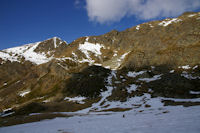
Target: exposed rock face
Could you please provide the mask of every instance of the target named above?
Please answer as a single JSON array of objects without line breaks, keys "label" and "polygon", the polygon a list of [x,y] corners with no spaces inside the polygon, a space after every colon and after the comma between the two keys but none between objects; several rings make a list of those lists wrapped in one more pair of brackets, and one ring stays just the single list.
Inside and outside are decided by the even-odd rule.
[{"label": "exposed rock face", "polygon": [[[179,17],[171,19],[166,19],[162,21],[155,21],[138,25],[121,32],[115,30],[100,36],[82,37],[69,44],[56,37],[43,41],[0,51],[0,111],[10,107],[15,108],[19,108],[30,103],[36,102],[44,104],[48,102],[63,102],[64,97],[84,96],[95,101],[102,96],[101,93],[108,90],[113,87],[106,100],[111,101],[126,101],[128,97],[132,97],[148,93],[155,97],[157,96],[183,98],[193,98],[200,97],[200,94],[191,94],[190,91],[200,91],[200,73],[199,69],[200,59],[200,13],[186,13]],[[114,75],[108,79],[109,74],[115,71]],[[132,72],[132,77],[128,76],[128,72]],[[133,90],[126,89],[131,87]],[[150,87],[153,92],[149,91]],[[86,100],[86,104],[88,102],[93,103]]]}]

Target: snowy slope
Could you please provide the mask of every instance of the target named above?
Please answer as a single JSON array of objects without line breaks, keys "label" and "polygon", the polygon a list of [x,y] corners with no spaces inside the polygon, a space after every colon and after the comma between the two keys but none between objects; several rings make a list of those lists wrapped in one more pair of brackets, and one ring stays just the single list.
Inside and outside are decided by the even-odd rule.
[{"label": "snowy slope", "polygon": [[0,128],[0,133],[27,133],[25,132],[32,133],[39,133],[37,132],[46,133],[134,133],[192,133],[199,133],[200,129],[199,125],[200,121],[200,113],[199,115],[200,106],[192,107],[184,108],[186,107],[177,106],[179,107],[166,107],[169,113],[163,113],[163,110],[145,110],[143,113],[133,110],[125,112],[113,113],[109,113],[93,114],[81,116],[76,116],[68,118],[57,118],[50,120],[45,120],[40,122],[36,122],[32,123]]},{"label": "snowy slope", "polygon": [[3,52],[0,52],[0,58],[1,58],[6,61],[11,61],[11,62],[15,61],[20,62],[21,58],[23,58],[24,57],[26,61],[29,61],[33,63],[38,65],[41,64],[45,63],[51,60],[53,58],[47,58],[45,54],[43,53],[37,53],[34,51],[38,46],[41,43],[39,42],[35,43],[33,43],[22,46],[11,48],[3,50]]},{"label": "snowy slope", "polygon": [[[38,46],[44,42],[35,42],[37,43],[32,43],[24,45],[17,47],[10,48],[0,51],[0,59],[1,57],[3,61],[2,64],[6,62],[5,61],[17,62],[21,62],[21,61],[24,57],[25,61],[29,61],[33,63],[34,64],[38,65],[46,63],[54,59],[54,57],[53,55],[49,57],[48,53],[50,53],[53,51],[48,51],[47,53],[43,52],[37,52],[35,51]],[[60,39],[61,38],[54,37],[47,40],[46,41],[53,39],[53,43],[55,50],[61,43],[65,42]],[[60,42],[60,43],[57,42],[57,38]],[[65,43],[67,44],[66,41]]]}]

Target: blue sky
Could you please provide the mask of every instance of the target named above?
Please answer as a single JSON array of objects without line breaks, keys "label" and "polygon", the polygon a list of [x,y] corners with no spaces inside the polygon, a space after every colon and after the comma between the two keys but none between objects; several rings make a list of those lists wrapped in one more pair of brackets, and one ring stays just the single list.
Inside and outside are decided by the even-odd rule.
[{"label": "blue sky", "polygon": [[[166,0],[168,3],[165,3],[161,0],[144,0],[141,4],[141,0],[0,0],[0,49],[4,49],[7,48],[21,45],[33,42],[41,41],[55,36],[59,37],[65,41],[70,42],[80,37],[85,36],[96,35],[100,35],[110,31],[114,29],[121,31],[141,23],[152,20],[158,19],[162,19],[166,17],[172,17],[177,16],[186,11],[200,11],[200,0]],[[173,8],[174,4],[179,5]],[[180,5],[182,7],[177,7]]]}]

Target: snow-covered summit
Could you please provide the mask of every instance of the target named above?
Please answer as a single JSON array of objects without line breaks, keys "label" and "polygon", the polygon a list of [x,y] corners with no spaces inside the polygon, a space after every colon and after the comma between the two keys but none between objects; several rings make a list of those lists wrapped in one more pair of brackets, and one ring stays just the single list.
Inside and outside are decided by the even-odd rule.
[{"label": "snow-covered summit", "polygon": [[54,52],[56,52],[56,49],[60,47],[62,44],[64,45],[68,44],[66,42],[57,37],[52,37],[54,38],[51,38],[41,42],[32,43],[23,45],[21,46],[10,48],[0,51],[0,57],[2,60],[1,64],[5,63],[6,61],[15,62],[23,62],[23,58],[24,60],[25,61],[29,61],[33,63],[34,64],[38,65],[49,62],[51,60],[54,58]]},{"label": "snow-covered summit", "polygon": [[13,61],[20,62],[23,57],[25,60],[25,61],[29,61],[33,63],[38,65],[41,64],[48,62],[51,58],[47,58],[45,54],[43,53],[38,53],[34,51],[38,46],[41,43],[39,42],[35,43],[34,43],[22,46],[11,48],[3,50],[0,54],[0,59],[1,57],[4,61],[8,61],[15,62]]}]

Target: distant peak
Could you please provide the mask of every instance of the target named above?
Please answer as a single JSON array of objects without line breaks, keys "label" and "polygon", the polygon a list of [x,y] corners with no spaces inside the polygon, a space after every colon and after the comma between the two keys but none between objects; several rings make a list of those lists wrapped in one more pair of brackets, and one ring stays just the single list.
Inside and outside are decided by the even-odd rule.
[{"label": "distant peak", "polygon": [[64,42],[67,44],[68,44],[68,43],[60,38],[55,36],[55,37],[50,38],[45,40],[45,41],[49,40],[53,40],[54,48],[57,48],[58,45]]},{"label": "distant peak", "polygon": [[62,39],[58,37],[54,36],[56,37],[53,37],[45,40],[57,40],[57,39],[61,41],[62,41]]},{"label": "distant peak", "polygon": [[56,37],[51,38],[54,39],[63,40],[61,38],[54,36]]}]

